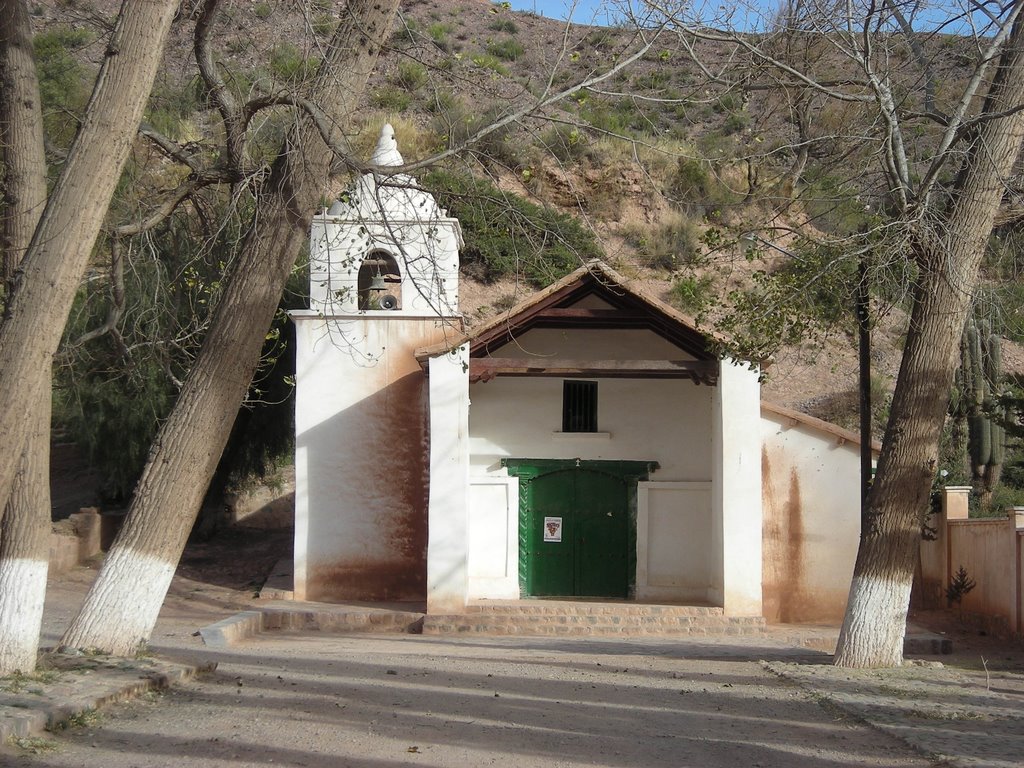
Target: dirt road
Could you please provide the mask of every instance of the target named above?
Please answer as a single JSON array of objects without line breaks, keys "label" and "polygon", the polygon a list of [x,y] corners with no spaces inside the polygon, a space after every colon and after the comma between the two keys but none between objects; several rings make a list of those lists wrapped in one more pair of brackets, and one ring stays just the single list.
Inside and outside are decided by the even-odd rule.
[{"label": "dirt road", "polygon": [[229,766],[268,765],[376,768],[382,766],[698,766],[705,768],[772,766],[924,766],[933,764],[895,739],[848,717],[765,669],[756,659],[796,660],[808,654],[751,642],[629,641],[358,636],[274,635],[241,648],[203,654],[220,662],[217,673],[159,696],[119,705],[103,713],[100,721],[53,735],[54,752],[14,755],[12,765],[123,768],[131,766]]},{"label": "dirt road", "polygon": [[[205,647],[195,630],[257,604],[246,568],[253,558],[232,558],[200,548],[176,576],[152,639],[152,650],[164,657],[219,664],[217,672],[167,692],[114,706],[65,730],[16,747],[0,745],[0,766],[23,768],[70,766],[77,768],[291,766],[373,768],[396,766],[565,766],[737,768],[823,766],[936,766],[932,753],[949,756],[950,764],[1004,768],[1018,765],[1024,750],[1024,658],[1020,645],[959,631],[956,642],[962,657],[899,670],[856,673],[831,667],[827,655],[788,646],[781,631],[759,638],[605,640],[588,639],[385,636],[267,633],[245,645],[224,649]],[[79,568],[50,583],[43,642],[52,645],[79,606],[94,572]]]}]

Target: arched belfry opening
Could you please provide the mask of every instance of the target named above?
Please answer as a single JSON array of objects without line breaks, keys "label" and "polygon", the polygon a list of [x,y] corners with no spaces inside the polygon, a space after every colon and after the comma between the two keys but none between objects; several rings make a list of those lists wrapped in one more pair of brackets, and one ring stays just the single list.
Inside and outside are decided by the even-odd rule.
[{"label": "arched belfry opening", "polygon": [[402,274],[396,259],[390,252],[380,249],[376,249],[368,253],[361,265],[357,276],[358,309],[363,310],[401,310],[401,290]]}]

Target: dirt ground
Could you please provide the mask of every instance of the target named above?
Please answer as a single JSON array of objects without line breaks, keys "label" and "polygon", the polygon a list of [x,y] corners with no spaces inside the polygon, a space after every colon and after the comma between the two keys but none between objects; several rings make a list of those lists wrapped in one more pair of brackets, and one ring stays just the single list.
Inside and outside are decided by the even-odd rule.
[{"label": "dirt ground", "polygon": [[52,736],[52,752],[17,755],[11,765],[96,767],[285,765],[292,766],[620,766],[922,766],[935,764],[898,741],[822,705],[803,690],[765,669],[756,659],[779,652],[751,645],[522,639],[286,635],[211,655],[220,663],[216,673],[163,694],[119,705],[92,721]]},{"label": "dirt ground", "polygon": [[[830,667],[828,655],[786,645],[782,631],[764,638],[626,639],[501,638],[267,633],[237,648],[210,649],[195,634],[198,628],[254,605],[259,573],[281,543],[236,531],[190,548],[154,633],[152,651],[176,659],[218,662],[216,671],[165,693],[148,695],[78,719],[69,729],[0,749],[0,767],[134,768],[154,766],[314,766],[368,768],[391,766],[675,766],[726,767],[1017,765],[1024,750],[1024,658],[1019,645],[994,641],[944,618],[946,632],[959,634],[959,656],[893,672],[856,674]],[[51,585],[44,633],[52,643],[79,604],[94,572],[78,568]]]}]

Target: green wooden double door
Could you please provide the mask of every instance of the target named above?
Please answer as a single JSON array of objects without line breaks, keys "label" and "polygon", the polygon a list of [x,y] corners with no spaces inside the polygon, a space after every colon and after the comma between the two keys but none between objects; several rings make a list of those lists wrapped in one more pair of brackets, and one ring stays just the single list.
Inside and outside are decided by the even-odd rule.
[{"label": "green wooden double door", "polygon": [[636,554],[636,485],[638,479],[646,479],[652,462],[626,462],[542,460],[522,461],[506,464],[520,479],[520,583],[522,592],[528,596],[576,596],[622,598],[628,597],[635,580]]}]

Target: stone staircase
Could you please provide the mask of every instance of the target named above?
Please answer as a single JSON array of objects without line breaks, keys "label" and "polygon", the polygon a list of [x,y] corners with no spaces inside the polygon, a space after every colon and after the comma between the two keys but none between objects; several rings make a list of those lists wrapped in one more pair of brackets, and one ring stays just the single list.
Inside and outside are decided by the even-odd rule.
[{"label": "stone staircase", "polygon": [[721,608],[712,606],[672,605],[619,602],[575,601],[536,599],[515,601],[480,601],[467,606],[465,613],[456,615],[429,614],[424,617],[422,633],[433,635],[603,636],[756,636],[765,634],[765,623],[762,617],[725,617]]}]

